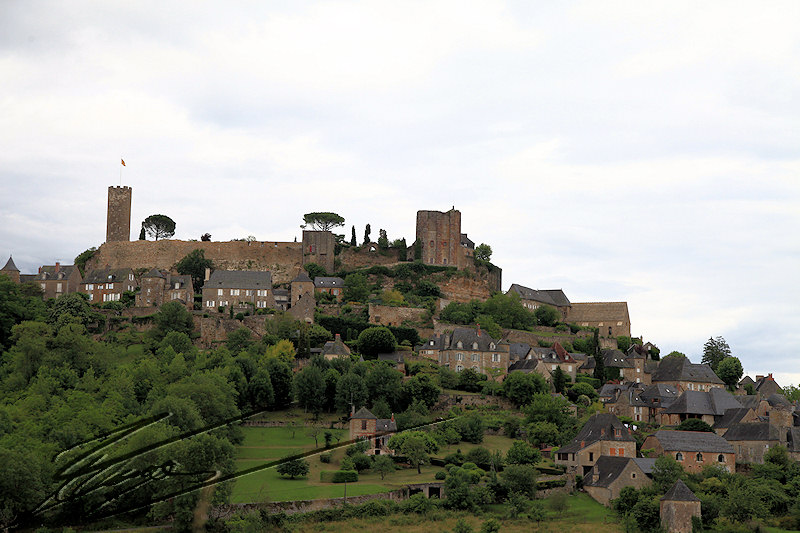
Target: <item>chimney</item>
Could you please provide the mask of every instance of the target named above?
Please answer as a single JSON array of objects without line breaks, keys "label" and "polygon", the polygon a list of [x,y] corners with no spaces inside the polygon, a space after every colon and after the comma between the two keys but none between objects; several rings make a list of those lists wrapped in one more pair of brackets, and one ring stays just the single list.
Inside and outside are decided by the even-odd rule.
[{"label": "chimney", "polygon": [[210,278],[211,269],[210,268],[206,268],[205,271],[204,281],[208,281]]},{"label": "chimney", "polygon": [[582,450],[585,446],[585,441],[581,441],[580,443],[580,447]]},{"label": "chimney", "polygon": [[768,373],[767,378],[771,380],[773,380],[773,375],[772,373]]},{"label": "chimney", "polygon": [[477,326],[477,336],[480,337],[481,335],[481,328],[479,324]]},{"label": "chimney", "polygon": [[393,412],[391,415],[391,421],[393,422],[395,421]]},{"label": "chimney", "polygon": [[55,262],[55,267],[54,271],[56,274],[59,273],[60,269],[60,262]]},{"label": "chimney", "polygon": [[335,342],[341,342],[340,334],[336,333],[335,336]]},{"label": "chimney", "polygon": [[41,265],[38,269],[38,273],[41,274],[42,272],[42,267]]},{"label": "chimney", "polygon": [[758,381],[762,380],[765,376],[761,375],[757,375],[756,377],[756,381]]}]

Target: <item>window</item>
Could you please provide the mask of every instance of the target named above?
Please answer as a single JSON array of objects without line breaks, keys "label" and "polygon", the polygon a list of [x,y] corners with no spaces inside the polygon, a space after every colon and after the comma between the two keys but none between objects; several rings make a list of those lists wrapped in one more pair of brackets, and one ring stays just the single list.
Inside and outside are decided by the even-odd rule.
[{"label": "window", "polygon": [[86,288],[88,291],[92,291],[94,289],[94,285],[92,284],[88,284],[86,287]]},{"label": "window", "polygon": [[481,359],[480,358],[479,354],[475,353],[473,353],[471,357],[471,358],[473,362],[477,362]]},{"label": "window", "polygon": [[107,285],[106,283],[106,288],[109,289],[113,290],[114,288],[114,283],[108,283]]},{"label": "window", "polygon": [[457,344],[457,348],[463,348],[463,343],[460,341],[458,341]]},{"label": "window", "polygon": [[253,294],[253,290],[248,289],[247,291],[246,289],[246,296],[252,296]]},{"label": "window", "polygon": [[174,300],[179,298],[179,295],[176,293],[172,293],[171,295],[171,299]]},{"label": "window", "polygon": [[333,289],[332,293],[334,294],[332,295],[338,296],[339,292],[339,289]]},{"label": "window", "polygon": [[610,325],[608,328],[608,335],[611,336],[612,336],[612,328]]},{"label": "window", "polygon": [[618,448],[618,455],[620,456],[624,456],[624,448]]},{"label": "window", "polygon": [[134,279],[134,277],[132,273],[130,273],[129,276],[129,281],[133,281]]},{"label": "window", "polygon": [[367,419],[366,421],[365,419],[361,421],[361,428],[362,430],[366,430],[367,428]]},{"label": "window", "polygon": [[215,302],[213,301],[206,301],[206,307],[213,307],[215,306]]},{"label": "window", "polygon": [[620,438],[621,436],[621,431],[619,428],[615,428],[614,431],[614,437],[616,438]]},{"label": "window", "polygon": [[478,343],[476,342],[474,342],[472,346],[473,350],[477,350],[478,348]]},{"label": "window", "polygon": [[589,461],[593,461],[594,460],[594,456],[593,452],[589,452]]},{"label": "window", "polygon": [[62,283],[57,283],[56,290],[56,292],[62,292]]},{"label": "window", "polygon": [[231,289],[230,291],[230,295],[233,296],[239,296],[240,294],[240,289]]},{"label": "window", "polygon": [[631,478],[634,479],[636,478],[636,473],[634,472],[631,473]]},{"label": "window", "polygon": [[610,448],[609,451],[609,455],[612,456],[616,456],[616,448]]},{"label": "window", "polygon": [[500,355],[496,353],[492,355],[492,362],[500,362]]},{"label": "window", "polygon": [[267,290],[265,289],[259,289],[257,292],[257,296],[267,296]]},{"label": "window", "polygon": [[40,285],[42,290],[45,290],[46,289],[46,285],[45,283],[41,283]]},{"label": "window", "polygon": [[257,303],[257,307],[262,308],[266,308],[266,306],[267,302],[263,301],[258,301]]},{"label": "window", "polygon": [[677,452],[675,457],[676,461],[682,462],[683,460],[683,455],[681,452]]},{"label": "window", "polygon": [[572,372],[573,368],[573,367],[574,366],[570,365],[569,364],[567,368],[568,372]]},{"label": "window", "polygon": [[218,289],[218,296],[222,296],[224,291],[222,290],[224,289]]},{"label": "window", "polygon": [[703,457],[702,453],[698,452],[696,456],[696,461],[699,462],[703,462]]},{"label": "window", "polygon": [[93,301],[93,293],[90,293],[89,296],[89,301]]},{"label": "window", "polygon": [[462,371],[464,367],[461,365],[457,365],[456,370],[457,372],[461,372]]},{"label": "window", "polygon": [[489,348],[490,350],[494,350],[495,349],[495,345],[494,343],[490,343]]},{"label": "window", "polygon": [[724,463],[725,461],[725,459],[723,455],[721,454],[719,454],[717,460],[719,461],[717,462]]},{"label": "window", "polygon": [[463,354],[461,353],[457,353],[456,356],[456,361],[463,361]]}]

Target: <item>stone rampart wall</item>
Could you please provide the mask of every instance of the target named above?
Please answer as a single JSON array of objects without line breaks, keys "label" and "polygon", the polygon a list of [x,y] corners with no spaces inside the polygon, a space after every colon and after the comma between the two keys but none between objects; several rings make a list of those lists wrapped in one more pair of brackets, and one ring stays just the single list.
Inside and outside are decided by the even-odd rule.
[{"label": "stone rampart wall", "polygon": [[373,304],[369,304],[369,319],[370,323],[383,325],[400,326],[406,320],[417,323],[422,322],[427,311],[427,309],[420,308],[400,307]]}]

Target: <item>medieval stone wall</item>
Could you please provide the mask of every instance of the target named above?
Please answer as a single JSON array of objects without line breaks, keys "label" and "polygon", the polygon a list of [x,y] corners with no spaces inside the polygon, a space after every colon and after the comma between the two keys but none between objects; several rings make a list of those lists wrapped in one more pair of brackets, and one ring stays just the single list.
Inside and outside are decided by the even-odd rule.
[{"label": "medieval stone wall", "polygon": [[473,299],[486,300],[491,296],[491,290],[485,281],[461,276],[454,276],[439,285],[443,295],[440,308],[446,306],[450,301],[454,301],[462,303],[467,302]]},{"label": "medieval stone wall", "polygon": [[428,309],[421,308],[397,307],[373,304],[369,304],[369,323],[391,326],[401,326],[404,321],[410,321],[415,323],[419,323],[423,321]]},{"label": "medieval stone wall", "polygon": [[416,240],[422,244],[422,261],[426,264],[453,266],[463,268],[466,263],[465,256],[461,246],[461,215],[460,211],[453,209],[445,213],[436,211],[418,211],[416,223]]},{"label": "medieval stone wall", "polygon": [[151,269],[156,268],[170,270],[174,264],[195,249],[203,250],[206,258],[212,260],[215,268],[227,270],[244,270],[271,271],[273,283],[287,283],[296,276],[303,264],[303,244],[298,242],[253,241],[255,242],[233,241],[224,242],[167,240],[155,241],[138,240],[129,242],[107,242],[100,247],[97,252],[87,264],[87,270],[106,267],[115,268]]}]

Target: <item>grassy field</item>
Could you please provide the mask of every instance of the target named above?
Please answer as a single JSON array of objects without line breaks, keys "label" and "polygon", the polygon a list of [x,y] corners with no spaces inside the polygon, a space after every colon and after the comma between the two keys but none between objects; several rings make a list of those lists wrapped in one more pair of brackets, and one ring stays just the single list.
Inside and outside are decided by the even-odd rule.
[{"label": "grassy field", "polygon": [[399,532],[426,533],[433,530],[440,531],[452,531],[459,518],[464,518],[474,531],[479,531],[485,521],[493,517],[501,520],[501,532],[525,532],[558,533],[566,531],[580,533],[616,533],[624,531],[613,513],[584,494],[568,496],[568,510],[563,512],[548,511],[546,520],[538,524],[527,519],[504,519],[504,506],[490,506],[483,515],[477,516],[471,513],[460,513],[444,511],[435,512],[430,515],[407,515],[399,514],[388,517],[353,519],[337,522],[300,524],[293,527],[293,531],[301,533],[309,533],[317,531],[325,531],[333,533],[343,533],[351,531],[371,531],[379,529],[383,532]]},{"label": "grassy field", "polygon": [[[311,470],[306,478],[292,480],[278,475],[274,468],[266,469],[240,478],[235,481],[231,497],[231,503],[245,503],[267,501],[281,501],[344,497],[344,485],[320,482],[320,471],[325,470],[337,470],[346,450],[340,448],[333,452],[333,461],[329,464],[322,463],[317,455],[307,458]],[[301,428],[296,429],[292,438],[292,428],[282,427],[267,428],[255,427],[243,427],[245,437],[243,444],[237,447],[236,467],[239,471],[247,469],[293,454],[315,449],[314,440]],[[425,466],[419,475],[415,469],[401,469],[381,480],[379,474],[368,472],[360,474],[358,483],[348,483],[347,492],[348,496],[385,492],[401,488],[409,484],[435,481],[435,474],[442,468],[433,466]],[[499,450],[505,453],[510,447],[513,441],[507,437],[487,435],[481,445],[491,450]],[[463,442],[442,448],[436,456],[443,457],[460,449],[465,453],[478,445]],[[341,430],[342,439],[348,436]],[[318,438],[321,446],[324,439]]]}]

